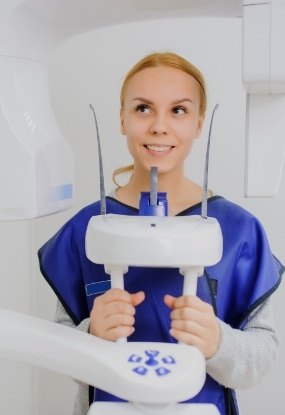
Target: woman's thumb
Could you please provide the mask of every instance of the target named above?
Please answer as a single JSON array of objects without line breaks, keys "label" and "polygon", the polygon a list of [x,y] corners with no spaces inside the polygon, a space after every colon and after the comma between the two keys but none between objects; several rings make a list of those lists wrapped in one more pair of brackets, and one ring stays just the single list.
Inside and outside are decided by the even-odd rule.
[{"label": "woman's thumb", "polygon": [[176,298],[172,296],[167,294],[167,296],[166,294],[164,298],[164,302],[169,308],[173,309],[174,307],[174,305]]},{"label": "woman's thumb", "polygon": [[138,292],[133,294],[131,294],[132,300],[133,307],[134,306],[136,306],[143,302],[145,298],[145,295],[143,291]]}]

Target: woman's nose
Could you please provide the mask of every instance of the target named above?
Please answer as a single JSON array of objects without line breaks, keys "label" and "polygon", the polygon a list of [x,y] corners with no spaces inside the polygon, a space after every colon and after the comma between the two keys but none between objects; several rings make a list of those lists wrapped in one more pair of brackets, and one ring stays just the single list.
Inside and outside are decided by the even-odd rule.
[{"label": "woman's nose", "polygon": [[150,132],[153,134],[161,135],[162,134],[167,134],[168,129],[167,128],[167,124],[164,116],[156,116],[152,123],[150,127]]}]

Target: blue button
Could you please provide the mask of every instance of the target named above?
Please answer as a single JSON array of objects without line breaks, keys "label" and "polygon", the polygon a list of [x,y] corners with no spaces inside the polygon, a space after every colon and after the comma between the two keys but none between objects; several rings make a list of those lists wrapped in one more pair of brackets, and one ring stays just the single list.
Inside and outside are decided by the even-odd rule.
[{"label": "blue button", "polygon": [[148,357],[154,357],[158,355],[159,353],[159,351],[157,350],[146,350],[145,353]]},{"label": "blue button", "polygon": [[176,364],[176,363],[175,359],[171,356],[164,356],[166,357],[162,358],[163,363],[168,364]]},{"label": "blue button", "polygon": [[143,359],[138,355],[134,354],[130,356],[128,360],[128,362],[132,362],[137,363],[141,361]]},{"label": "blue button", "polygon": [[133,371],[140,375],[146,375],[147,371],[148,371],[145,367],[141,366],[134,368]]},{"label": "blue button", "polygon": [[170,374],[170,370],[167,369],[163,367],[159,367],[161,368],[158,368],[155,370],[158,376],[163,376],[168,374],[169,372]]},{"label": "blue button", "polygon": [[159,362],[153,358],[152,357],[150,358],[149,359],[145,361],[145,364],[149,366],[155,366],[159,364]]}]

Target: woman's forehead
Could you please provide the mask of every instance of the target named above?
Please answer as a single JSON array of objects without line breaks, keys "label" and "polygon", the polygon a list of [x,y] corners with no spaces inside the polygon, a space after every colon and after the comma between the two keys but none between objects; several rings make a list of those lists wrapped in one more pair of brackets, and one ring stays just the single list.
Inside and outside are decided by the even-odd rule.
[{"label": "woman's forehead", "polygon": [[180,69],[162,65],[157,67],[145,68],[138,72],[130,79],[126,88],[126,97],[130,98],[135,95],[141,96],[150,97],[159,93],[166,96],[176,96],[180,99],[182,95],[186,97],[193,96],[194,98],[199,97],[199,84],[191,75]]}]

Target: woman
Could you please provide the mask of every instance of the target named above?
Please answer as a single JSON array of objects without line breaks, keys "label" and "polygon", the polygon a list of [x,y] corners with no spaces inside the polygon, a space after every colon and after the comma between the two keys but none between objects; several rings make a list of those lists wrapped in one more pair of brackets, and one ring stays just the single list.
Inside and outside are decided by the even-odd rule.
[{"label": "woman", "polygon": [[[85,233],[89,218],[100,213],[100,202],[87,206],[73,218],[48,242],[39,251],[41,271],[59,298],[57,314],[57,321],[77,328],[104,339],[114,341],[121,337],[128,337],[129,341],[183,342],[198,347],[205,356],[207,364],[207,379],[202,390],[191,402],[214,403],[222,415],[239,414],[233,389],[250,387],[258,383],[275,359],[278,346],[278,339],[271,317],[270,296],[279,285],[283,267],[272,255],[263,228],[255,217],[245,210],[221,197],[208,193],[208,214],[218,219],[222,229],[224,244],[223,258],[217,265],[207,268],[203,276],[199,278],[197,296],[182,296],[182,279],[177,269],[159,269],[131,268],[125,279],[125,290],[105,289],[109,279],[102,266],[91,263],[85,256]],[[185,161],[191,150],[193,142],[201,133],[207,105],[205,81],[199,70],[189,62],[174,53],[154,53],[142,59],[128,73],[123,84],[121,94],[121,133],[126,136],[127,145],[133,160],[133,165],[114,174],[130,169],[131,179],[122,187],[117,187],[107,199],[107,213],[137,215],[140,193],[149,190],[149,176],[152,165],[158,168],[158,191],[167,192],[169,215],[199,215],[201,208],[202,188],[185,176],[184,167]],[[85,414],[88,409],[87,386],[81,385],[73,414]],[[95,400],[117,400],[117,398],[97,389],[94,395]],[[85,289],[86,285],[96,283],[98,290],[90,296]],[[93,399],[93,392],[90,387],[90,403]],[[104,286],[105,293],[99,288]]]}]

